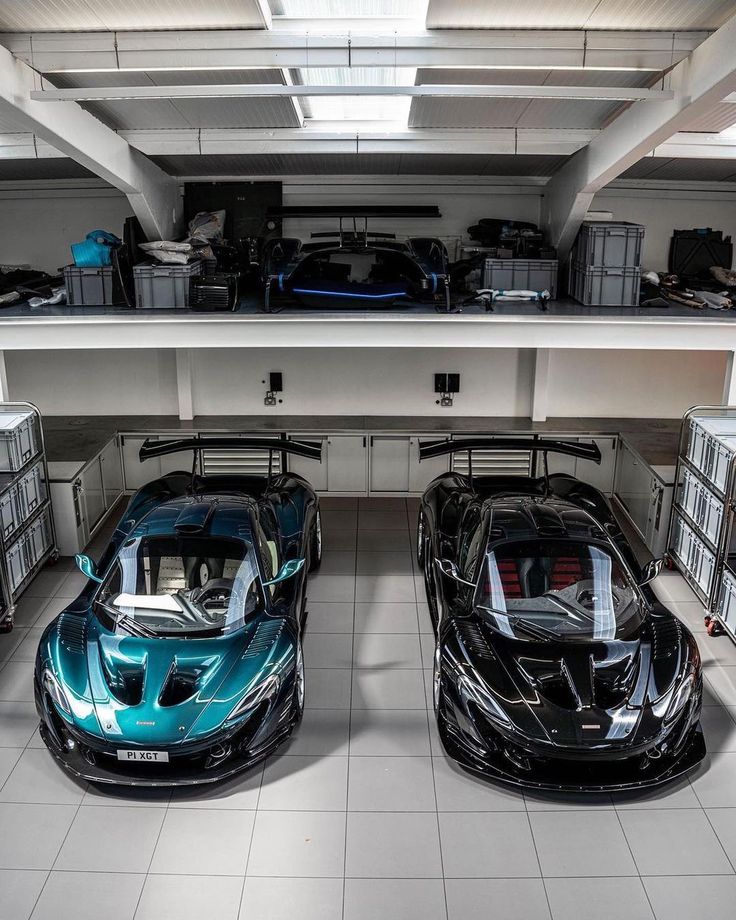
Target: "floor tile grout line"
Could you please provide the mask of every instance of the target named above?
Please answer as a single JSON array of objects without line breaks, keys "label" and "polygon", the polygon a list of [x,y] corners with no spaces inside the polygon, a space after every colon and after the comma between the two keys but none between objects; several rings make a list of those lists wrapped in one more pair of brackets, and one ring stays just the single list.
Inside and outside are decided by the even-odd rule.
[{"label": "floor tile grout line", "polygon": [[614,810],[617,820],[633,862],[638,877],[652,915],[653,920],[658,920],[657,916],[645,885],[643,879],[638,863],[636,859],[622,820],[621,815],[617,809],[614,800]]},{"label": "floor tile grout line", "polygon": [[[345,798],[345,824],[343,846],[343,871],[341,917],[345,918],[346,891],[347,885],[347,856],[349,811],[351,748],[352,719],[353,707],[353,685],[355,665],[355,635],[357,592],[357,551],[355,564],[356,570],[353,587],[353,626],[351,640],[351,647],[348,720],[347,753],[347,768]],[[360,502],[356,512],[356,543],[360,519]]]},{"label": "floor tile grout line", "polygon": [[[425,696],[425,709],[426,713],[430,763],[432,776],[432,781],[439,851],[445,911],[445,917],[449,920],[449,909],[444,862],[439,806],[437,792],[434,757],[432,751],[431,719],[434,714],[430,709],[427,697],[427,683],[426,668],[422,666],[422,680]],[[418,635],[421,637],[421,625],[418,600],[415,580],[414,584],[415,594],[415,605]],[[421,656],[421,638],[420,639],[420,658]],[[413,551],[417,552],[417,544]],[[425,664],[422,657],[422,664]]]},{"label": "floor tile grout line", "polygon": [[532,817],[529,810],[526,794],[522,791],[522,799],[524,804],[524,808],[532,842],[539,871],[539,877],[541,880],[548,912],[550,920],[552,920],[553,916],[552,909],[544,872],[541,864],[541,860],[534,832]]},{"label": "floor tile grout line", "polygon": [[158,845],[164,828],[169,811],[173,791],[169,791],[166,807],[162,808],[164,814],[158,832],[145,873],[143,873],[144,877],[142,884],[133,914],[132,920],[134,920],[139,908],[142,897],[150,874],[151,867],[153,863]]},{"label": "floor tile grout line", "polygon": [[260,809],[260,801],[266,767],[268,763],[268,757],[262,765],[258,789],[253,817],[253,821],[244,870],[241,887],[238,910],[238,918],[243,912],[243,906],[244,902],[246,885],[248,876],[248,870],[255,834],[256,825]]}]

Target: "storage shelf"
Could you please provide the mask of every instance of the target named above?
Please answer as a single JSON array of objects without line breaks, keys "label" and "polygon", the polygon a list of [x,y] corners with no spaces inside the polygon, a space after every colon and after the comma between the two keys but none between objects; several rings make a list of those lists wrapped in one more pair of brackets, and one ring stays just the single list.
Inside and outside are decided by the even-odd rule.
[{"label": "storage shelf", "polygon": [[493,313],[470,311],[459,314],[412,312],[329,312],[304,310],[273,315],[261,313],[194,314],[183,311],[133,311],[81,309],[52,315],[4,315],[0,320],[4,349],[171,348],[375,347],[562,348],[657,350],[724,350],[724,344],[736,331],[736,317],[695,315],[693,310],[682,315],[672,310],[649,311],[638,308],[578,308],[556,304],[546,314],[533,307],[525,309],[498,306]]}]

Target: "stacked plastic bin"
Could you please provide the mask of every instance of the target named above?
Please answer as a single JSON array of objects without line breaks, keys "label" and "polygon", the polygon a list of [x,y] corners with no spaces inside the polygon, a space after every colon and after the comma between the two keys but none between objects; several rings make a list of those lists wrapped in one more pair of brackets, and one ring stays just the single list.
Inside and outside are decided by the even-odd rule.
[{"label": "stacked plastic bin", "polygon": [[638,306],[641,275],[641,255],[644,232],[644,226],[627,222],[601,221],[591,221],[582,223],[571,257],[568,285],[568,294],[586,306]]}]

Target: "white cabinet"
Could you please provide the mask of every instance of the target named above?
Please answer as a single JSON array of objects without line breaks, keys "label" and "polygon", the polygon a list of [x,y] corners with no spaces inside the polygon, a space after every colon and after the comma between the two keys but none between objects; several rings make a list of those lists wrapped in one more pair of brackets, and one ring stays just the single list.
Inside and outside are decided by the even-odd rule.
[{"label": "white cabinet", "polygon": [[406,493],[409,489],[410,439],[405,436],[387,436],[379,435],[369,437],[370,449],[370,491],[374,493],[383,493],[387,492]]},{"label": "white cabinet", "polygon": [[327,492],[337,494],[354,494],[365,495],[367,482],[367,438],[362,435],[330,435],[327,439]]},{"label": "white cabinet", "polygon": [[667,535],[674,490],[675,466],[653,467],[646,463],[622,438],[619,442],[614,491],[615,497],[641,535],[646,545],[655,556],[662,556],[667,550]]},{"label": "white cabinet", "polygon": [[57,535],[58,547],[61,555],[72,555],[83,552],[97,528],[123,492],[123,473],[120,459],[119,442],[116,435],[91,461],[49,462],[49,486]]},{"label": "white cabinet", "polygon": [[116,437],[105,447],[100,455],[100,462],[105,503],[105,508],[111,508],[124,490],[123,471],[119,442]]}]

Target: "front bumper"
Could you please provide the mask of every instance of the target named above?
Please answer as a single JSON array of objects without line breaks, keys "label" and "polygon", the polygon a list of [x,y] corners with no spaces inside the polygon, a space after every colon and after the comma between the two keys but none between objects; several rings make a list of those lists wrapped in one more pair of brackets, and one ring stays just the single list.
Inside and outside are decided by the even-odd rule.
[{"label": "front bumper", "polygon": [[140,763],[135,764],[118,761],[114,749],[108,755],[95,751],[94,762],[90,762],[77,744],[72,751],[58,745],[52,737],[46,724],[42,721],[40,725],[41,737],[58,763],[70,774],[80,779],[95,783],[137,787],[162,788],[209,784],[225,780],[251,768],[265,759],[289,736],[292,726],[288,725],[273,735],[261,747],[247,751],[242,754],[233,754],[217,765],[205,769],[203,758],[184,755],[172,757],[169,763],[156,764]]},{"label": "front bumper", "polygon": [[682,734],[672,752],[655,757],[651,751],[632,751],[630,755],[620,749],[612,749],[609,756],[600,751],[588,756],[581,750],[579,758],[576,751],[560,752],[560,756],[550,756],[510,742],[499,733],[490,732],[483,746],[462,730],[454,719],[447,719],[442,705],[438,719],[439,734],[447,753],[461,766],[470,771],[516,787],[549,791],[584,792],[612,792],[652,788],[670,782],[694,769],[706,756],[706,747],[701,727],[696,717],[682,726]]},{"label": "front bumper", "polygon": [[[126,747],[124,740],[115,745],[99,738],[88,738],[63,721],[36,682],[35,691],[36,707],[40,717],[40,732],[42,739],[58,763],[73,776],[94,783],[156,788],[190,786],[219,782],[249,769],[264,760],[287,739],[298,720],[290,696],[260,716],[257,711],[241,729],[192,745],[168,749],[169,763],[130,762],[117,760],[117,749]],[[212,763],[211,750],[220,743],[230,744],[231,753],[216,762]]]}]

